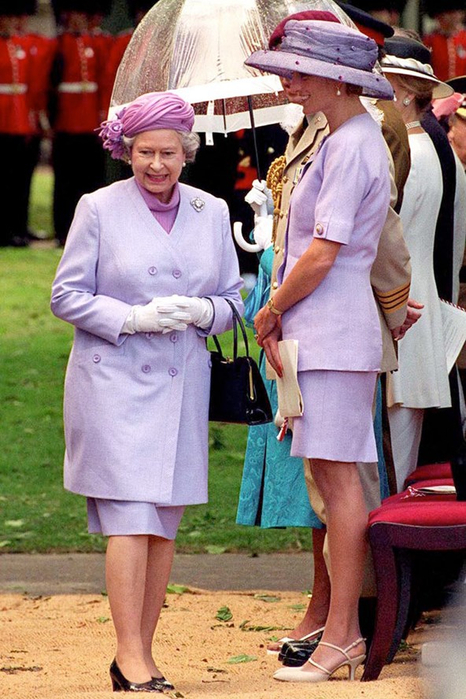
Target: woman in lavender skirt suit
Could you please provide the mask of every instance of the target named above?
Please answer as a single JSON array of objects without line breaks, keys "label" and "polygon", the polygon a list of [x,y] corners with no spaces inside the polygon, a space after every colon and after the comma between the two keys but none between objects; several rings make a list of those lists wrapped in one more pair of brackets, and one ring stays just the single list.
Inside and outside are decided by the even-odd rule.
[{"label": "woman in lavender skirt suit", "polygon": [[351,28],[330,22],[289,20],[279,51],[256,51],[246,63],[289,78],[306,114],[325,113],[331,132],[305,166],[291,197],[284,260],[278,275],[279,289],[255,318],[257,338],[278,375],[283,375],[277,342],[281,338],[298,340],[298,378],[304,401],[304,414],[294,419],[291,455],[310,458],[312,474],[324,502],[327,514],[331,586],[330,607],[321,642],[303,667],[283,667],[274,673],[275,680],[322,683],[341,667],[348,666],[350,678],[365,658],[365,644],[359,629],[358,606],[366,547],[367,514],[356,462],[372,462],[378,460],[371,414],[377,375],[382,357],[381,330],[370,282],[370,273],[389,206],[390,190],[387,153],[379,124],[366,112],[359,99],[360,94],[391,100],[393,92],[387,80],[374,70],[377,54],[376,42]]},{"label": "woman in lavender skirt suit", "polygon": [[75,336],[66,374],[64,410],[66,447],[64,487],[87,497],[89,532],[100,532],[109,537],[106,559],[107,590],[117,637],[116,657],[109,669],[114,691],[159,692],[172,688],[155,664],[151,646],[171,570],[176,532],[186,505],[207,502],[208,412],[211,359],[205,343],[205,336],[230,329],[232,315],[227,298],[242,312],[239,271],[225,202],[178,181],[184,163],[193,159],[200,140],[191,131],[194,120],[193,108],[177,96],[169,93],[151,93],[141,96],[101,126],[104,145],[115,158],[129,159],[135,176],[84,196],[79,203],[52,289],[52,313],[75,326]]}]

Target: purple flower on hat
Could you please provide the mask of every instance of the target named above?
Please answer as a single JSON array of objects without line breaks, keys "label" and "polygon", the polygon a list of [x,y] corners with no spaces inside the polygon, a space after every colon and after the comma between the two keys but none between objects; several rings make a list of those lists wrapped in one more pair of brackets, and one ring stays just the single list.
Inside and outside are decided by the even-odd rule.
[{"label": "purple flower on hat", "polygon": [[125,151],[123,140],[123,124],[120,118],[122,115],[122,111],[114,118],[101,123],[99,135],[103,141],[103,148],[109,150],[113,159],[119,159],[124,155]]}]

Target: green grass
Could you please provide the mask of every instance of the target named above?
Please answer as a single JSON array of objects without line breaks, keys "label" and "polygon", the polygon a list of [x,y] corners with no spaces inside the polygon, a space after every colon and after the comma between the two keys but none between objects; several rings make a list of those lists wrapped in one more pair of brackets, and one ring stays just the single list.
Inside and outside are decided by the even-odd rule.
[{"label": "green grass", "polygon": [[[49,309],[50,285],[61,254],[57,249],[34,248],[30,249],[0,249],[0,444],[0,552],[101,551],[105,546],[104,538],[87,534],[85,499],[66,492],[62,485],[63,440],[62,421],[62,397],[64,372],[72,340],[72,327],[53,317]],[[178,538],[178,551],[190,552],[248,551],[252,553],[306,548],[310,547],[309,531],[299,529],[263,530],[235,525],[235,518],[247,433],[247,427],[212,423],[210,427],[210,500],[208,505],[189,507],[182,522]]]},{"label": "green grass", "polygon": [[32,229],[36,231],[44,232],[48,238],[53,238],[52,204],[53,178],[52,172],[50,168],[41,167],[36,169],[32,180],[31,189],[31,196],[29,218],[29,222]]}]

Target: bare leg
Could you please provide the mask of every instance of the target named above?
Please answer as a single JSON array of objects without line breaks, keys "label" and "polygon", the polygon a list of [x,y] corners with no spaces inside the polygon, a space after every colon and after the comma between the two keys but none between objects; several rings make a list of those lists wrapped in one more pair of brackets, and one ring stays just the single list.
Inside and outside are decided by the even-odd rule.
[{"label": "bare leg", "polygon": [[108,542],[106,558],[106,584],[117,640],[116,660],[124,676],[132,682],[141,683],[150,681],[151,675],[146,663],[141,632],[145,595],[146,575],[148,560],[149,537],[145,535],[111,536]]},{"label": "bare leg", "polygon": [[159,677],[163,674],[158,670],[152,656],[152,643],[159,617],[164,601],[172,565],[175,547],[175,541],[153,536],[149,537],[146,575],[145,595],[142,615],[141,632],[145,662],[152,677]]},{"label": "bare leg", "polygon": [[326,528],[321,529],[313,529],[313,547],[314,579],[311,599],[310,600],[304,617],[300,623],[289,636],[299,638],[316,629],[325,625],[329,609],[330,599],[330,581],[323,553],[323,549],[326,532]]},{"label": "bare leg", "polygon": [[[324,502],[327,514],[327,529],[331,576],[330,608],[322,640],[344,648],[354,642],[360,635],[358,615],[358,604],[362,583],[365,557],[367,548],[366,539],[367,515],[363,492],[356,464],[318,460],[312,460],[311,466],[314,479]],[[319,664],[330,669],[343,660],[341,654],[327,647],[319,646],[312,657]],[[365,651],[362,643],[349,653],[355,656]],[[306,663],[305,670],[312,670],[312,666]]]},{"label": "bare leg", "polygon": [[[287,635],[291,638],[298,639],[325,625],[328,613],[330,601],[330,581],[323,553],[323,549],[326,532],[326,529],[313,529],[313,547],[314,579],[312,595],[305,613],[304,617],[296,628]],[[282,643],[273,643],[268,646],[268,650],[280,650]]]}]

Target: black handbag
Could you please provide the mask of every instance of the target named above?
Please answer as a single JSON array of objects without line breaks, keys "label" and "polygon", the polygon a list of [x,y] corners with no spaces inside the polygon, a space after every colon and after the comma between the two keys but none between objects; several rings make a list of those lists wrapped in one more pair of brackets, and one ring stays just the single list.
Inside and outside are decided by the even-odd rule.
[{"label": "black handbag", "polygon": [[[223,353],[217,336],[212,335],[217,350],[211,351],[211,376],[209,420],[230,423],[241,423],[251,425],[258,425],[271,422],[273,418],[272,411],[265,386],[256,363],[250,356],[246,331],[241,318],[233,303],[226,299],[230,306],[233,314],[233,336],[234,354],[233,358],[225,357]],[[238,356],[238,325],[241,330],[246,352],[246,356]]]}]

